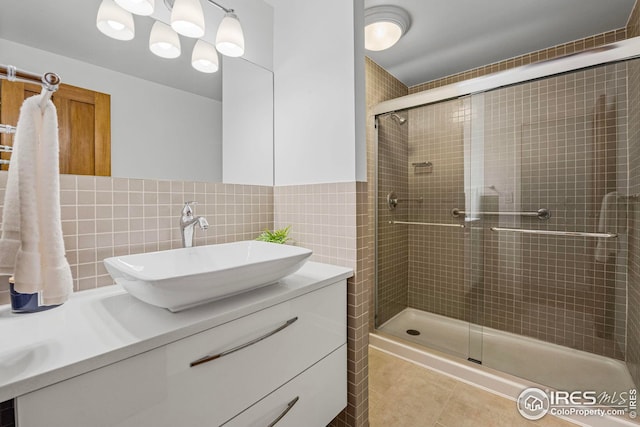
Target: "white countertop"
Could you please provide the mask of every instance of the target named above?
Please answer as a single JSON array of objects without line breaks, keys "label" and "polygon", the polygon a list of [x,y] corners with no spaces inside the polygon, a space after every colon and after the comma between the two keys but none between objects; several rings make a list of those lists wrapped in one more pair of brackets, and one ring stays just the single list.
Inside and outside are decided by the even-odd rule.
[{"label": "white countertop", "polygon": [[76,293],[62,306],[43,312],[23,314],[12,313],[9,305],[0,306],[0,402],[4,401],[147,351],[307,293],[352,276],[352,269],[308,261],[299,271],[276,284],[176,313],[141,302],[116,285]]}]

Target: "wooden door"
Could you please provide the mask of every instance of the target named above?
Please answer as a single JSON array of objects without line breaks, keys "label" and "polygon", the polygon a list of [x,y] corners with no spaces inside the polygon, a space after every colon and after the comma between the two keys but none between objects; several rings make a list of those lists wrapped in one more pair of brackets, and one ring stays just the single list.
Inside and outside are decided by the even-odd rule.
[{"label": "wooden door", "polygon": [[[73,86],[62,84],[52,98],[58,114],[60,154],[59,162],[60,166],[60,173],[82,175],[111,176],[111,168],[110,95]],[[24,99],[41,93],[40,85],[16,82],[9,82],[3,79],[0,94],[0,123],[16,126],[20,108]],[[12,145],[12,135],[2,135],[1,145]]]}]

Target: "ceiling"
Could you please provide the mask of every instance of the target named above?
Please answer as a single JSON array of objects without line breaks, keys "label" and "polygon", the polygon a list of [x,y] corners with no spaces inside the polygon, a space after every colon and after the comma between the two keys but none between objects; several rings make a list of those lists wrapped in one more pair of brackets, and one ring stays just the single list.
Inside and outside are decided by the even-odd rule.
[{"label": "ceiling", "polygon": [[[405,36],[392,48],[381,52],[366,52],[372,59],[406,84],[410,86],[519,55],[625,26],[635,0],[365,0],[365,7],[384,4],[396,4],[406,9],[412,17],[411,27]],[[210,74],[199,73],[190,67],[190,53],[195,41],[181,36],[183,54],[176,61],[156,57],[147,49],[148,37],[153,21],[147,17],[135,16],[136,36],[133,41],[123,42],[111,39],[101,34],[95,27],[96,13],[101,0],[17,0],[4,3],[0,17],[0,37],[31,46],[212,98],[221,100],[221,72]],[[211,41],[215,38],[215,29],[223,14],[216,7],[204,7],[208,24],[205,38]],[[162,0],[158,0],[155,17],[167,23],[170,14],[162,5]]]},{"label": "ceiling", "polygon": [[513,57],[608,31],[625,27],[635,0],[365,0],[365,8],[380,5],[397,5],[405,9],[411,16],[411,26],[403,38],[388,50],[376,52],[365,52],[369,57],[405,84],[411,86]]}]

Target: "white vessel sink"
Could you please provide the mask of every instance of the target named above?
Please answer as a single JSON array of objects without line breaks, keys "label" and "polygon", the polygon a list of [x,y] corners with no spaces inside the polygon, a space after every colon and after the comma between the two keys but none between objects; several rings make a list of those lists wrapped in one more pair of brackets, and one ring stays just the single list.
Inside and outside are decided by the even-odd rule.
[{"label": "white vessel sink", "polygon": [[255,241],[241,241],[231,243],[176,249],[164,251],[106,258],[104,262],[109,274],[133,296],[147,303],[168,309],[175,312],[260,287],[275,283],[282,278],[295,272],[305,263],[312,253],[310,249],[286,245]]}]

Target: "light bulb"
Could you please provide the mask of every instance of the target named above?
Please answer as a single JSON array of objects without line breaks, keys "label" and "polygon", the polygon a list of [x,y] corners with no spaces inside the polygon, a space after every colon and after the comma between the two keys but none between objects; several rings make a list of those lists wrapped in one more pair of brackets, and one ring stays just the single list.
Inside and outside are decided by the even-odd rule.
[{"label": "light bulb", "polygon": [[99,7],[96,22],[97,28],[104,34],[112,38],[119,40],[130,40],[134,38],[135,32],[134,21],[131,13],[121,8],[112,0],[103,0]]},{"label": "light bulb", "polygon": [[402,36],[402,29],[396,22],[381,21],[383,22],[377,22],[370,24],[365,27],[365,49],[372,51],[379,51],[387,49],[394,45]]},{"label": "light bulb", "polygon": [[169,26],[157,20],[153,25],[150,35],[149,42],[149,49],[156,55],[165,58],[177,58],[181,53],[180,40],[178,34]]},{"label": "light bulb", "polygon": [[242,28],[238,18],[236,14],[232,12],[225,13],[225,15],[219,26],[216,36],[216,49],[221,53],[227,56],[234,57],[241,57],[244,53],[244,38]]},{"label": "light bulb", "polygon": [[175,0],[171,14],[171,27],[178,33],[187,37],[198,38],[203,36],[205,32],[205,25],[202,7],[199,0]]},{"label": "light bulb", "polygon": [[199,71],[206,73],[215,73],[219,68],[219,64],[218,55],[215,47],[212,45],[202,40],[198,40],[195,45],[192,54],[192,67]]},{"label": "light bulb", "polygon": [[120,22],[115,21],[111,20],[108,20],[106,21],[109,26],[116,31],[120,31],[124,29],[125,27],[125,25]]}]

